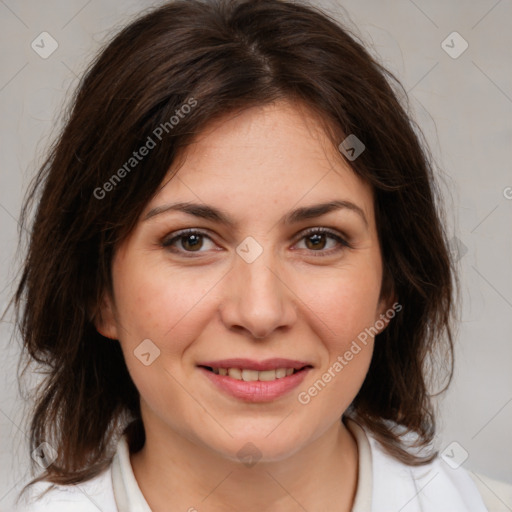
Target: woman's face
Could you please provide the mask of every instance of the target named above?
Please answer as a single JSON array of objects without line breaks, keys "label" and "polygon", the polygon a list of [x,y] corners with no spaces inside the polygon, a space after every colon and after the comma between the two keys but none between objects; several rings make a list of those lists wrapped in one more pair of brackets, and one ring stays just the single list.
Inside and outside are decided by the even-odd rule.
[{"label": "woman's face", "polygon": [[[335,425],[358,392],[368,370],[374,341],[367,333],[390,306],[379,301],[382,267],[370,187],[359,179],[328,140],[314,116],[283,102],[252,109],[211,124],[186,151],[185,163],[171,180],[167,178],[146,208],[130,237],[118,248],[113,261],[114,300],[107,297],[98,330],[120,341],[131,377],[140,393],[145,431],[164,436],[172,433],[234,460],[243,455],[250,441],[265,460],[279,460],[306,446]],[[189,213],[168,207],[188,203]],[[320,205],[335,202],[339,206],[324,210]]]}]

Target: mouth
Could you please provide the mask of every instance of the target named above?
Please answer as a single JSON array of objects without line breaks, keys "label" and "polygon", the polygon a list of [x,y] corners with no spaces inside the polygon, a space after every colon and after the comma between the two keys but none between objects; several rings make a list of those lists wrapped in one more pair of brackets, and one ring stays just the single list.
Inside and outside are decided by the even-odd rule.
[{"label": "mouth", "polygon": [[274,400],[286,394],[299,385],[304,379],[308,371],[312,369],[312,365],[304,362],[285,359],[273,359],[260,362],[246,359],[231,359],[229,360],[215,361],[202,363],[197,366],[208,379],[218,390],[235,398],[250,402],[266,402]]}]

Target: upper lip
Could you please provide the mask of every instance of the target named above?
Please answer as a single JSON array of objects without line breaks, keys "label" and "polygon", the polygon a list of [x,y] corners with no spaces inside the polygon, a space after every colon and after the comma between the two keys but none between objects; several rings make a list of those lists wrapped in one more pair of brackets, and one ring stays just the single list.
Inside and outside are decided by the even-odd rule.
[{"label": "upper lip", "polygon": [[281,368],[292,368],[298,370],[306,366],[312,366],[307,362],[282,358],[273,358],[260,361],[243,358],[230,358],[232,359],[227,359],[212,361],[207,361],[199,363],[198,366],[201,366],[215,368],[236,368],[260,371],[273,370]]}]

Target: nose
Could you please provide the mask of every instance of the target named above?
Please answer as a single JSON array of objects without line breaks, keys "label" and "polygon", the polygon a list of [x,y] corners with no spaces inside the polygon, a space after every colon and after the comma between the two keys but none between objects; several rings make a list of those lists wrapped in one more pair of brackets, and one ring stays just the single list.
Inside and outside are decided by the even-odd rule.
[{"label": "nose", "polygon": [[267,338],[277,329],[285,330],[292,326],[296,319],[296,310],[294,296],[291,285],[270,253],[264,250],[262,254],[254,261],[249,263],[237,255],[234,266],[225,278],[224,298],[220,316],[227,329],[248,332],[252,338],[259,339]]}]

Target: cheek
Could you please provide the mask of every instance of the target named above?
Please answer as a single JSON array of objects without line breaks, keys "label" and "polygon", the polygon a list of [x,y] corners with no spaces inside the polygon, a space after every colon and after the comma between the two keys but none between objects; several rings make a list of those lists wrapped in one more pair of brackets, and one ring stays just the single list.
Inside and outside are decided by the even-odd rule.
[{"label": "cheek", "polygon": [[[120,330],[120,341],[127,367],[132,379],[142,398],[156,416],[160,416],[165,422],[172,423],[175,419],[168,417],[166,411],[173,410],[176,417],[185,418],[192,423],[198,411],[194,409],[194,402],[180,384],[183,380],[182,368],[184,361],[183,356],[193,341],[199,337],[211,315],[211,311],[206,311],[208,293],[218,279],[204,273],[199,279],[199,274],[183,270],[177,271],[161,265],[154,265],[132,257],[118,262],[114,275],[114,290]],[[136,357],[140,343],[149,338],[158,348],[158,356],[147,366]]]},{"label": "cheek", "polygon": [[194,329],[201,330],[201,312],[204,307],[204,300],[211,288],[215,285],[216,279],[212,273],[199,273],[183,269],[177,270],[161,264],[152,266],[147,262],[127,259],[118,267],[115,291],[117,302],[118,318],[125,328],[126,334],[125,344],[135,345],[146,338],[152,339],[159,347],[176,351],[180,351],[180,340],[189,338],[183,331]]},{"label": "cheek", "polygon": [[316,350],[322,354],[320,366],[315,373],[315,377],[309,380],[298,392],[297,401],[311,416],[323,417],[326,424],[334,422],[343,414],[357,394],[367,374],[372,357],[374,343],[371,329],[375,322],[375,312],[378,302],[379,288],[372,279],[358,280],[347,277],[333,282],[323,284],[322,293],[310,295],[308,319],[309,324],[314,326],[316,337],[323,343],[323,350]]},{"label": "cheek", "polygon": [[378,267],[368,265],[367,267],[347,267],[335,270],[331,273],[316,273],[306,280],[297,281],[298,294],[304,303],[303,314],[317,317],[316,324],[322,333],[320,339],[326,340],[330,352],[344,352],[346,346],[364,330],[374,325],[377,318],[381,280]]},{"label": "cheek", "polygon": [[373,337],[380,290],[380,275],[378,265],[369,265],[365,267],[346,267],[338,270],[330,276],[317,274],[314,287],[301,286],[300,293],[305,302],[302,312],[310,326],[314,326],[316,336],[323,344],[321,366],[314,382],[300,390],[305,393],[301,402],[319,413],[325,414],[326,407],[332,412],[331,417],[335,418],[347,408],[357,393],[365,378],[371,361],[373,350]]}]

